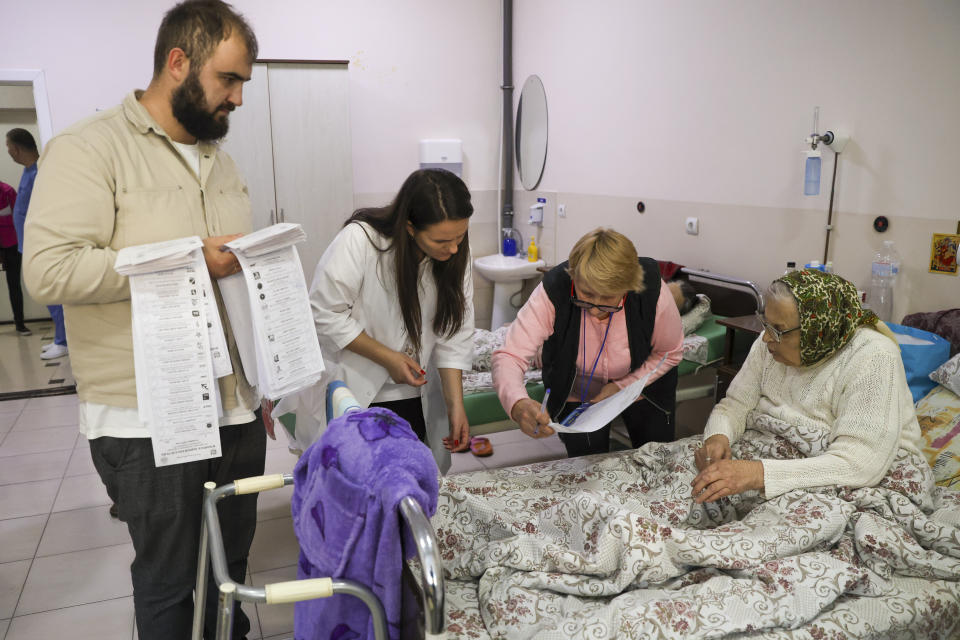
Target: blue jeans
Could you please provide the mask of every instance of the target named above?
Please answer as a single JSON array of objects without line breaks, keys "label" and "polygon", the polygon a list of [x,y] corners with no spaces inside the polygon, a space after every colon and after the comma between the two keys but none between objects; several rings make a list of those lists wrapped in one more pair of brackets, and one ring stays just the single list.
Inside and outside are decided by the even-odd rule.
[{"label": "blue jeans", "polygon": [[53,343],[58,344],[63,347],[67,346],[67,331],[63,324],[63,306],[58,304],[47,305],[47,309],[50,313],[50,317],[53,318]]}]

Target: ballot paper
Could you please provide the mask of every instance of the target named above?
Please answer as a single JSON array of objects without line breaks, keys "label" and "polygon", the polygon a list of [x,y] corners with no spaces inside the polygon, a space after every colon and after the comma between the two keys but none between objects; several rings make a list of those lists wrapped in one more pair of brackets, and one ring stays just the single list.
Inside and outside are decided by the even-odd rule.
[{"label": "ballot paper", "polygon": [[[119,252],[115,265],[117,271],[129,276],[131,300],[135,371],[139,416],[150,431],[155,462],[158,467],[220,456],[219,418],[220,408],[211,347],[208,302],[205,298],[204,281],[209,282],[199,239],[194,237],[169,242],[127,248]],[[212,287],[207,297],[212,299]]]},{"label": "ballot paper", "polygon": [[298,224],[281,223],[247,235],[226,244],[227,248],[235,253],[242,268],[240,273],[220,280],[220,287],[248,381],[256,385],[261,395],[272,401],[312,385],[320,380],[324,367],[301,263],[294,244],[307,238]]},{"label": "ballot paper", "polygon": [[191,283],[191,295],[201,295],[206,311],[207,329],[215,377],[220,378],[229,375],[233,372],[225,336],[212,285],[202,252],[202,241],[195,236],[175,240],[123,248],[119,251],[114,267],[119,274],[129,276],[160,271],[185,266],[191,262],[196,266]]},{"label": "ballot paper", "polygon": [[649,379],[660,367],[666,359],[665,354],[653,369],[638,380],[632,383],[615,394],[595,404],[590,404],[581,412],[570,420],[564,420],[569,423],[564,425],[552,421],[549,426],[559,433],[587,433],[595,431],[607,425],[640,397],[643,389]]},{"label": "ballot paper", "polygon": [[306,240],[306,235],[299,223],[278,223],[243,236],[226,244],[227,248],[236,254],[251,257],[266,254],[281,249],[289,247]]}]

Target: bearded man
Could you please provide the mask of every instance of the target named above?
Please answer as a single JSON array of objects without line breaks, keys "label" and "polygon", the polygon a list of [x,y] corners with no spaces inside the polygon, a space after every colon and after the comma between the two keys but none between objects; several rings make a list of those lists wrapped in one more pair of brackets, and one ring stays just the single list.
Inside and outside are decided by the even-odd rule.
[{"label": "bearded man", "polygon": [[[130,533],[136,555],[131,567],[137,627],[141,640],[190,637],[203,483],[210,480],[218,484],[264,473],[265,433],[258,419],[259,401],[246,378],[220,303],[234,374],[218,379],[223,412],[220,422],[222,457],[156,468],[148,428],[138,419],[128,278],[113,271],[117,252],[125,247],[191,236],[203,238],[205,260],[216,290],[218,279],[240,270],[234,254],[220,250],[225,243],[251,230],[251,211],[246,185],[232,160],[215,143],[227,133],[229,112],[242,104],[242,86],[250,77],[257,50],[256,36],[244,18],[221,0],[189,0],[173,7],[164,17],[156,40],[153,78],[145,91],[131,91],[120,105],[70,127],[48,143],[42,155],[25,232],[25,282],[36,301],[63,303],[72,363],[79,396],[79,430],[87,437],[95,466]],[[244,583],[248,553],[256,527],[256,494],[222,502],[219,511],[232,579]],[[216,589],[208,589],[205,637],[213,637],[216,618]],[[236,607],[234,638],[243,638],[250,628],[248,618]]]}]

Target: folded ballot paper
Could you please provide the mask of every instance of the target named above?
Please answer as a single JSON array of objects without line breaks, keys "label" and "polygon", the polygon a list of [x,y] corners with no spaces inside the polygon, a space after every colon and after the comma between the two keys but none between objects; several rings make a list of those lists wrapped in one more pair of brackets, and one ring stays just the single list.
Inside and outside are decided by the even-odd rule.
[{"label": "folded ballot paper", "polygon": [[301,263],[295,245],[307,238],[299,224],[279,223],[244,236],[226,244],[226,248],[235,254],[242,268],[241,272],[218,280],[219,286],[248,381],[258,387],[261,396],[274,400],[314,384],[320,380],[324,367]]},{"label": "folded ballot paper", "polygon": [[587,433],[595,431],[607,425],[640,397],[649,379],[660,367],[666,359],[665,354],[653,369],[638,380],[632,383],[615,394],[595,404],[585,404],[578,408],[566,418],[562,424],[551,422],[549,426],[559,433]]},{"label": "folded ballot paper", "polygon": [[139,418],[150,430],[156,466],[161,466],[216,457],[221,454],[218,424],[221,410],[216,379],[232,372],[223,331],[206,265],[202,253],[202,242],[197,236],[164,242],[130,247],[119,250],[114,267],[117,272],[130,278],[134,359]]}]

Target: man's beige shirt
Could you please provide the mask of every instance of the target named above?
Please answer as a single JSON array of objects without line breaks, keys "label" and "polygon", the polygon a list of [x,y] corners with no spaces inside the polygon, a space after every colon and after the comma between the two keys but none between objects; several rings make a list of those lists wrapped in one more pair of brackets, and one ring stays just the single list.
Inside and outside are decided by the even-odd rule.
[{"label": "man's beige shirt", "polygon": [[[137,407],[128,279],[112,269],[119,249],[131,246],[191,236],[207,237],[250,232],[252,224],[250,203],[245,183],[231,158],[211,144],[201,143],[199,178],[172,145],[167,135],[137,99],[141,92],[130,92],[118,106],[72,126],[51,140],[43,151],[25,228],[23,277],[33,298],[42,303],[63,305],[71,362],[81,401],[125,408]],[[235,374],[219,379],[223,410],[256,408],[255,396],[245,378],[234,339],[215,283],[216,294]]]}]

